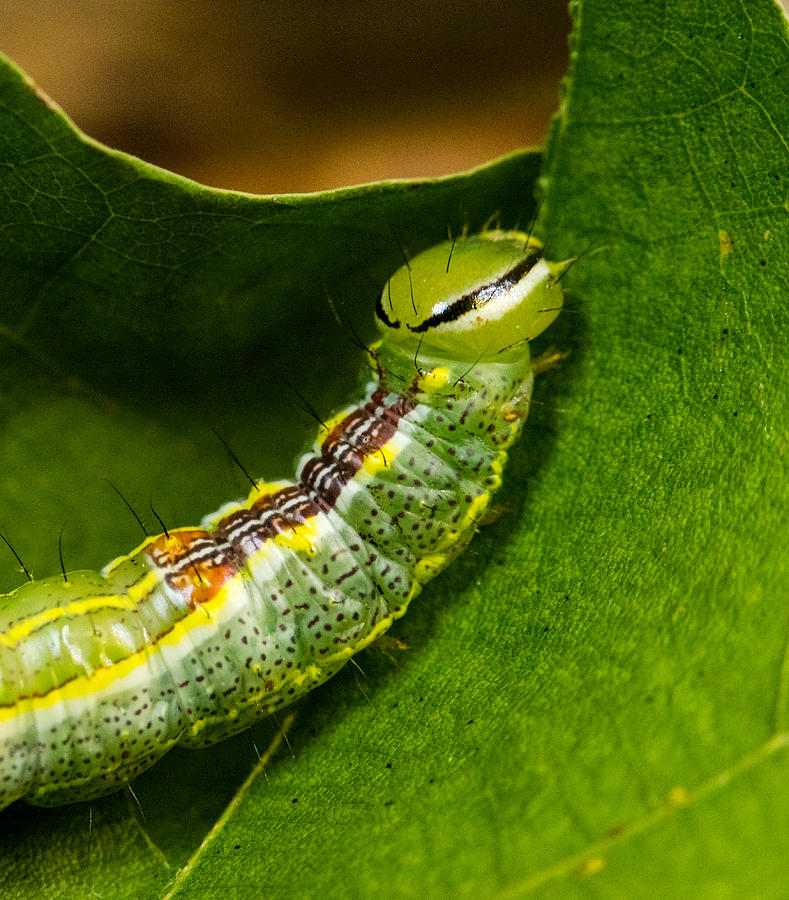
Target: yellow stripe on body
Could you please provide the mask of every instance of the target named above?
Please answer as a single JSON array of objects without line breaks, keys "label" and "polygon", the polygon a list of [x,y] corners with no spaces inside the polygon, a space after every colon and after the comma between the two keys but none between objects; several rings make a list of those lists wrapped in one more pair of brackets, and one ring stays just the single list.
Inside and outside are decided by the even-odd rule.
[{"label": "yellow stripe on body", "polygon": [[[40,628],[63,617],[69,617],[107,608],[134,610],[139,600],[151,590],[159,580],[157,571],[151,571],[137,583],[131,586],[126,596],[118,594],[97,595],[84,600],[73,601],[64,606],[46,610],[23,621],[0,635],[0,644],[13,647],[21,640]],[[128,557],[121,557],[118,562],[122,561]]]},{"label": "yellow stripe on body", "polygon": [[82,675],[40,697],[26,698],[17,705],[0,710],[0,723],[14,718],[22,704],[27,709],[46,709],[59,702],[81,699],[94,693],[100,693],[114,682],[121,680],[143,665],[146,659],[163,647],[176,645],[201,629],[214,631],[218,624],[211,621],[211,613],[218,613],[227,602],[232,590],[238,590],[238,579],[229,582],[209,601],[201,605],[181,620],[174,623],[171,629],[153,644],[147,644],[139,651],[105,668],[98,669],[88,675]]},{"label": "yellow stripe on body", "polygon": [[329,418],[323,423],[319,427],[316,439],[316,444],[320,445],[343,420],[353,413],[360,409],[362,405],[348,405]]},{"label": "yellow stripe on body", "polygon": [[398,430],[382,447],[365,456],[361,467],[351,480],[365,483],[371,479],[380,472],[389,469],[393,461],[405,447],[405,443],[413,439]]},{"label": "yellow stripe on body", "polygon": [[[220,613],[240,588],[245,599],[242,573],[224,585],[211,600],[202,604],[182,619],[174,623],[171,629],[157,641],[144,647],[136,653],[107,667],[78,677],[40,697],[27,698],[12,706],[0,709],[0,723],[13,719],[22,711],[45,709],[58,703],[81,699],[104,690],[114,683],[130,675],[163,647],[174,647],[184,640],[190,640],[190,650],[194,647],[193,633],[203,630],[216,631],[220,621],[211,621],[212,615]],[[260,563],[281,547],[314,555],[317,551],[315,544],[321,537],[321,525],[317,516],[266,542],[248,558],[247,565]],[[161,578],[161,572],[155,569],[130,588],[128,598],[117,595],[75,602],[66,607],[48,611],[42,615],[52,614],[47,621],[54,621],[73,607],[85,606],[73,612],[87,612],[94,602],[96,606],[107,605],[106,600],[118,600],[117,608],[134,609],[140,599],[152,590]],[[401,448],[397,445],[398,431],[380,450],[366,458],[353,479],[368,477],[388,467]],[[374,630],[374,634],[326,659],[327,663],[349,656],[366,645],[385,629],[380,622]],[[146,548],[159,537],[146,540],[129,555],[118,558],[105,568],[108,573]],[[249,494],[246,509],[263,495],[262,486]],[[294,673],[282,684],[289,684],[298,673]],[[29,622],[23,622],[17,628],[24,628]],[[388,616],[386,627],[393,619]]]}]

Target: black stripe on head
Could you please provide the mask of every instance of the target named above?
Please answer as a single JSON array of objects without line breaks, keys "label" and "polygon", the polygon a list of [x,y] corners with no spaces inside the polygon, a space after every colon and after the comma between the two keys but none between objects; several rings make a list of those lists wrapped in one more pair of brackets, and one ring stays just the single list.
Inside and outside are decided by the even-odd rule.
[{"label": "black stripe on head", "polygon": [[394,329],[399,328],[401,323],[397,320],[392,321],[387,315],[384,309],[382,299],[382,295],[379,295],[376,304],[375,310],[377,318],[387,326]]},{"label": "black stripe on head", "polygon": [[481,286],[470,292],[459,297],[439,312],[431,316],[416,326],[408,326],[409,330],[415,333],[422,333],[441,324],[456,320],[468,312],[483,307],[492,299],[508,291],[527,275],[541,257],[541,251],[535,250],[495,280]]}]

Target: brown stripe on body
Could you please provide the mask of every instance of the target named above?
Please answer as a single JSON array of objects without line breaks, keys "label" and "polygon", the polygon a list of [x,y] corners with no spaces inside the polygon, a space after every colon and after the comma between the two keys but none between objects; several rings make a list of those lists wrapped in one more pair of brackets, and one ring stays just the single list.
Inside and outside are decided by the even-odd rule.
[{"label": "brown stripe on body", "polygon": [[186,604],[193,608],[212,599],[239,571],[232,546],[211,532],[200,529],[175,530],[159,536],[146,547],[146,551],[157,567],[165,572],[165,579],[170,586],[180,592]]},{"label": "brown stripe on body", "polygon": [[[299,483],[259,497],[248,508],[236,510],[219,520],[214,529],[179,529],[160,535],[146,544],[144,551],[161,572],[167,583],[181,595],[185,608],[193,609],[215,597],[241,570],[247,558],[266,541],[289,532],[318,515],[321,509],[335,506],[342,489],[362,467],[365,458],[379,452],[397,431],[400,419],[415,407],[407,396],[397,396],[389,406],[385,405],[388,393],[378,389],[365,405],[353,410],[332,431],[322,443],[320,455],[310,457],[302,468]],[[14,707],[21,702],[46,696],[82,676],[74,674],[45,691],[21,695],[2,708]],[[174,630],[175,622],[145,641],[153,647]],[[359,566],[354,566],[336,579],[338,584],[357,573]],[[141,605],[148,599],[142,596],[137,603]],[[387,575],[388,565],[381,573]]]},{"label": "brown stripe on body", "polygon": [[322,442],[320,455],[311,456],[300,469],[299,483],[259,497],[247,508],[235,510],[218,521],[213,530],[185,529],[158,536],[145,549],[158,568],[163,570],[166,583],[182,593],[187,604],[194,607],[211,599],[243,566],[247,558],[267,541],[292,531],[320,513],[334,509],[344,488],[362,468],[365,458],[380,452],[396,433],[400,419],[415,407],[406,395],[398,395],[389,406],[384,404],[389,393],[378,388],[367,403],[349,413]]}]

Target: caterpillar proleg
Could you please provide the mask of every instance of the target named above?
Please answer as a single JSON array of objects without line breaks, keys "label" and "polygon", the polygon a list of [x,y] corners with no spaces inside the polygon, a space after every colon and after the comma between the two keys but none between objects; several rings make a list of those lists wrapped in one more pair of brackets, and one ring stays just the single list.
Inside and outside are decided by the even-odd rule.
[{"label": "caterpillar proleg", "polygon": [[247,499],[227,504],[195,526],[152,537],[99,572],[82,571],[31,582],[0,598],[0,808],[18,799],[45,806],[93,798],[124,786],[175,745],[202,746],[223,739],[305,694],[338,671],[350,657],[384,633],[422,588],[466,547],[501,480],[509,446],[517,439],[528,411],[533,380],[528,342],[552,323],[562,305],[561,273],[567,265],[545,261],[539,241],[520,232],[492,230],[433,246],[399,269],[384,287],[375,310],[381,340],[369,350],[373,376],[360,399],[321,425],[313,449],[297,462],[295,479],[256,484]]}]

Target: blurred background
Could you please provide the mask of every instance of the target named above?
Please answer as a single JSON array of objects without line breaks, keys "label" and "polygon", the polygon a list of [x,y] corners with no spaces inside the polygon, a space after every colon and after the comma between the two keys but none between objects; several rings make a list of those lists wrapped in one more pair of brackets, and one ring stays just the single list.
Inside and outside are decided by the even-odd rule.
[{"label": "blurred background", "polygon": [[386,178],[433,176],[463,170],[517,148],[542,143],[558,100],[559,83],[568,65],[567,37],[570,29],[566,0],[456,0],[410,0],[406,3],[383,0],[266,0],[0,0],[3,29],[0,49],[18,63],[88,134],[112,146],[212,186],[261,193],[313,191]]}]

